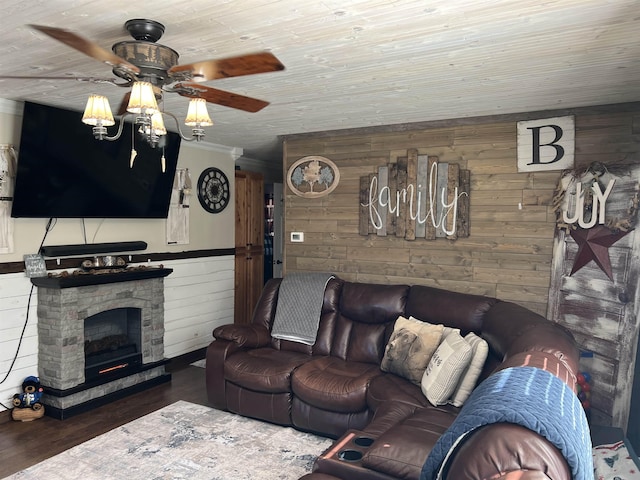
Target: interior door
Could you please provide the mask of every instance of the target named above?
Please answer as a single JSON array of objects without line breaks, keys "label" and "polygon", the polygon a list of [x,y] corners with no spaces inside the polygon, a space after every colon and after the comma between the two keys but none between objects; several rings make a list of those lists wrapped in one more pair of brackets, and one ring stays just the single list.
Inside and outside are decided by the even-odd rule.
[{"label": "interior door", "polygon": [[241,171],[235,171],[235,189],[236,193],[235,204],[236,225],[235,230],[235,290],[234,313],[235,323],[249,323],[255,306],[262,291],[264,280],[264,188],[262,175],[253,172]]},{"label": "interior door", "polygon": [[284,230],[283,225],[284,198],[283,193],[283,183],[276,183],[273,185],[274,201],[273,224],[273,278],[283,278],[283,234]]},{"label": "interior door", "polygon": [[[584,246],[581,251],[577,241],[565,230],[557,229],[555,234],[551,284],[549,294],[548,317],[566,326],[575,336],[581,349],[593,353],[593,358],[581,366],[592,375],[591,411],[593,424],[614,426],[627,429],[638,340],[638,312],[640,256],[640,234],[634,229],[608,246],[614,238],[605,235],[601,240],[596,240],[591,247],[599,252],[601,267],[592,259],[580,267],[584,260],[594,256]],[[600,182],[606,185],[612,178],[615,182],[605,204],[606,220],[621,225],[625,219],[631,219],[632,229],[637,219],[637,212],[633,204],[637,207],[638,183],[640,176],[640,166],[609,167]],[[604,253],[610,261],[611,279],[607,273],[607,262]],[[596,224],[588,230],[599,228],[602,232],[602,225]],[[605,247],[598,247],[598,242]]]}]

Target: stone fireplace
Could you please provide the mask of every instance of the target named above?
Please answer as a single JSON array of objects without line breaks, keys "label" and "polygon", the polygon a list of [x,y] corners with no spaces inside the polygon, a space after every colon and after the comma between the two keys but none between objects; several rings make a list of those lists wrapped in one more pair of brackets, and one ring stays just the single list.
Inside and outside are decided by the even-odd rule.
[{"label": "stone fireplace", "polygon": [[73,275],[33,278],[33,282],[38,288],[39,377],[45,391],[44,400],[46,414],[62,419],[171,379],[165,371],[164,344],[164,277],[171,273],[172,269],[139,267],[135,269],[113,272],[80,273]]}]

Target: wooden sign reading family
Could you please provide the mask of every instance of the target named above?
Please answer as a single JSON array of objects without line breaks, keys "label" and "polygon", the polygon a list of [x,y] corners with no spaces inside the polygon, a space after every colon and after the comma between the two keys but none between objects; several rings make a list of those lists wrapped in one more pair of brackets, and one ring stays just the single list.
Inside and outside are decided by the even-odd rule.
[{"label": "wooden sign reading family", "polygon": [[377,174],[360,177],[360,194],[359,235],[397,236],[411,241],[421,237],[430,240],[441,238],[453,239],[469,236],[469,206],[470,174],[469,170],[461,170],[458,164],[439,163],[436,156],[419,155],[417,149],[408,149],[406,157],[398,157],[397,162],[379,167]]}]

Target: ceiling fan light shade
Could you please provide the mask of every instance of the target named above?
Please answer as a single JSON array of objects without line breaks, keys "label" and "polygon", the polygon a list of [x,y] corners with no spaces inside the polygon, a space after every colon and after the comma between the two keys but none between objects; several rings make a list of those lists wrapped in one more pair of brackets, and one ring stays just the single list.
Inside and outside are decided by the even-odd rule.
[{"label": "ceiling fan light shade", "polygon": [[201,98],[194,98],[190,100],[187,116],[185,120],[185,125],[192,127],[199,127],[212,126],[213,123],[208,113],[205,99]]},{"label": "ceiling fan light shade", "polygon": [[108,98],[100,95],[91,95],[88,99],[82,119],[83,123],[94,126],[113,126],[115,123],[109,103]]},{"label": "ceiling fan light shade", "polygon": [[143,132],[145,135],[149,135],[152,133],[158,136],[166,135],[167,131],[163,120],[162,115],[159,111],[154,113],[151,117],[151,126],[143,126]]},{"label": "ceiling fan light shade", "polygon": [[133,113],[147,115],[152,115],[159,111],[152,84],[148,82],[134,82],[132,88],[129,102],[127,107],[127,111]]}]

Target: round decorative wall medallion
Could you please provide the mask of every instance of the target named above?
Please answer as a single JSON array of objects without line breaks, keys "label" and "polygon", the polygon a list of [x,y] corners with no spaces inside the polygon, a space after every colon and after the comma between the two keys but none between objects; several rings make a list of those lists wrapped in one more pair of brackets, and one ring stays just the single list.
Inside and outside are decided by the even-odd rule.
[{"label": "round decorative wall medallion", "polygon": [[294,162],[288,170],[286,179],[289,187],[296,195],[306,198],[316,198],[325,196],[332,192],[338,185],[340,176],[338,168],[335,163],[327,158],[320,156],[306,156]]},{"label": "round decorative wall medallion", "polygon": [[200,174],[197,184],[197,195],[201,205],[207,212],[214,213],[219,213],[228,205],[230,197],[230,188],[228,179],[224,173],[219,169],[214,167],[209,167]]}]

